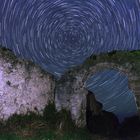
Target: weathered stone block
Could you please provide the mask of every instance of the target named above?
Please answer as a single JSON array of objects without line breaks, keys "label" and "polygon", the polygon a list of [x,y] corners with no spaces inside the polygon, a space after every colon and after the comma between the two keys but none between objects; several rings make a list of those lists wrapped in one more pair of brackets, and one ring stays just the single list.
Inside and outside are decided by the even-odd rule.
[{"label": "weathered stone block", "polygon": [[54,94],[54,86],[55,84],[53,80],[51,75],[47,73],[42,70],[37,66],[30,62],[19,59],[18,59],[9,51],[0,49],[0,119],[5,120],[7,119],[14,114],[25,114],[29,112],[34,112],[39,113],[41,114],[46,105],[54,99],[53,92]]}]

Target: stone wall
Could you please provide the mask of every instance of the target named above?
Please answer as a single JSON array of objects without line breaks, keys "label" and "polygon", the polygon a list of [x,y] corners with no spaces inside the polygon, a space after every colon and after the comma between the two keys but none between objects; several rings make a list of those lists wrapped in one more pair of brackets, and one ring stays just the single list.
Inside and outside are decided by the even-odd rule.
[{"label": "stone wall", "polygon": [[140,99],[140,87],[139,89],[140,85],[140,78],[136,73],[132,71],[132,67],[131,64],[127,63],[126,65],[121,65],[114,63],[104,62],[102,62],[92,66],[87,69],[82,65],[81,66],[69,71],[65,74],[61,80],[57,81],[56,85],[55,96],[55,101],[56,107],[58,111],[64,108],[71,111],[72,117],[75,121],[77,126],[81,127],[86,125],[86,100],[87,90],[85,86],[85,82],[89,77],[93,75],[97,72],[102,71],[106,69],[115,69],[125,74],[128,78],[129,83],[128,84],[129,87],[133,92],[136,98],[137,104],[139,109]]},{"label": "stone wall", "polygon": [[59,112],[61,109],[65,109],[70,111],[71,113],[72,119],[75,120],[76,125],[79,126],[85,126],[86,122],[85,120],[86,115],[85,117],[86,97],[87,91],[84,87],[84,82],[81,80],[83,79],[82,75],[76,74],[78,75],[72,76],[73,75],[68,75],[63,78],[57,82],[56,81],[55,96],[55,102],[56,108]]},{"label": "stone wall", "polygon": [[0,49],[0,119],[5,120],[7,119],[14,114],[26,114],[29,112],[33,112],[41,114],[43,110],[50,101],[51,103],[54,99],[54,86],[55,84],[53,80],[51,75],[42,71],[39,67],[28,61],[25,61],[21,59],[17,59],[10,51],[6,50]]},{"label": "stone wall", "polygon": [[89,77],[93,75],[97,72],[107,69],[115,69],[124,73],[128,78],[129,82],[129,86],[135,95],[138,107],[140,110],[140,75],[133,70],[133,65],[129,62],[121,64],[121,65],[117,63],[113,62],[100,62],[93,64],[87,68],[84,64],[72,69],[65,73],[60,80],[54,80],[53,76],[44,71],[39,67],[29,61],[25,61],[21,59],[17,59],[13,54],[13,53],[7,50],[0,49],[0,119],[6,120],[7,119],[14,114],[26,114],[29,112],[33,112],[41,114],[44,109],[49,102],[54,102],[57,110],[65,109],[70,111],[72,118],[75,122],[77,126],[81,127],[86,125],[86,100],[87,90],[85,86],[85,82]]},{"label": "stone wall", "polygon": [[133,91],[135,95],[138,108],[140,114],[140,77],[138,76],[135,77],[132,77],[129,82],[132,90]]}]

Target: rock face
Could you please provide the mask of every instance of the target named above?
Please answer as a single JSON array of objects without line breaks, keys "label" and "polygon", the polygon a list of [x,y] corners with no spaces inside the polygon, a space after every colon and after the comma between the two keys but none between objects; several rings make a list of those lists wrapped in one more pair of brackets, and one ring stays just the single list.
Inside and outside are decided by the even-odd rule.
[{"label": "rock face", "polygon": [[52,81],[52,77],[50,74],[46,73],[37,66],[36,67],[33,63],[19,59],[18,59],[14,56],[12,52],[0,48],[0,119],[5,120],[7,119],[14,114],[25,114],[29,112],[33,112],[41,114],[43,110],[49,102],[52,102],[54,98],[53,96],[54,90],[54,86],[55,84],[53,79]]},{"label": "rock face", "polygon": [[83,66],[85,65],[82,65],[67,72],[60,80],[56,82],[55,95],[55,102],[56,108],[58,111],[62,109],[65,109],[70,111],[73,119],[78,127],[81,127],[86,126],[86,109],[87,93],[88,93],[87,89],[85,85],[86,80],[96,73],[107,69],[115,69],[122,72],[123,73],[128,77],[129,85],[129,87],[133,92],[136,98],[136,102],[140,102],[139,93],[137,96],[137,90],[134,89],[135,85],[136,86],[136,82],[135,81],[139,81],[140,77],[136,74],[130,69],[126,68],[122,65],[117,64],[112,62],[112,63],[105,62],[101,62],[87,68]]},{"label": "rock face", "polygon": [[71,113],[72,119],[76,121],[75,122],[78,127],[82,127],[86,125],[86,106],[86,99],[87,91],[84,87],[83,76],[84,76],[83,74],[79,72],[77,75],[72,75],[75,73],[70,74],[66,74],[62,79],[57,82],[56,81],[55,96],[55,102],[56,108],[59,112],[61,109],[65,109],[70,111]]},{"label": "rock face", "polygon": [[[14,56],[13,53],[7,50],[0,48],[0,119],[5,120],[14,114],[26,114],[29,112],[33,112],[41,114],[44,109],[48,104],[50,102],[54,102],[57,110],[65,109],[71,112],[72,118],[77,126],[81,127],[86,125],[86,108],[87,94],[88,92],[85,86],[85,83],[88,78],[97,72],[106,69],[116,69],[125,73],[129,80],[129,85],[136,97],[137,101],[138,107],[140,107],[140,91],[139,93],[140,76],[139,76],[131,71],[132,68],[126,68],[122,65],[115,64],[114,62],[110,63],[106,62],[99,62],[87,68],[83,65],[70,70],[63,75],[61,79],[57,80],[54,79],[53,76],[44,71],[39,67],[29,61],[25,61]],[[131,66],[129,62],[127,63]]]}]

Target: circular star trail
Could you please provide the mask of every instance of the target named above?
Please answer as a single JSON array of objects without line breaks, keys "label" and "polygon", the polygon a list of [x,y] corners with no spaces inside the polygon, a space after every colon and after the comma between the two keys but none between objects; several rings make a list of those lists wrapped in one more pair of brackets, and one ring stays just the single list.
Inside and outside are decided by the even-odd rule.
[{"label": "circular star trail", "polygon": [[139,37],[140,33],[140,1],[138,0],[0,0],[0,41],[2,45],[13,50],[15,54],[24,58],[30,59],[42,66],[45,69],[55,75],[59,76],[63,74],[65,70],[69,69],[69,68],[80,64],[87,58],[93,54],[97,54],[109,52],[113,50],[136,50],[140,49]]}]

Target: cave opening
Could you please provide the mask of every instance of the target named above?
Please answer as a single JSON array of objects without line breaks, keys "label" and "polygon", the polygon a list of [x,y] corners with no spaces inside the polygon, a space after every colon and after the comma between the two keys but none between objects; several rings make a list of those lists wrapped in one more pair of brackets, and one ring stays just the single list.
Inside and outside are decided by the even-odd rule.
[{"label": "cave opening", "polygon": [[96,133],[108,135],[115,135],[124,136],[128,135],[132,136],[138,134],[136,133],[140,131],[140,119],[138,115],[138,111],[135,96],[131,89],[129,88],[128,83],[128,77],[123,73],[117,70],[113,69],[108,69],[103,71],[95,73],[94,75],[89,78],[86,82],[86,86],[88,90],[87,98],[86,111],[86,119],[87,127],[92,133]]}]

